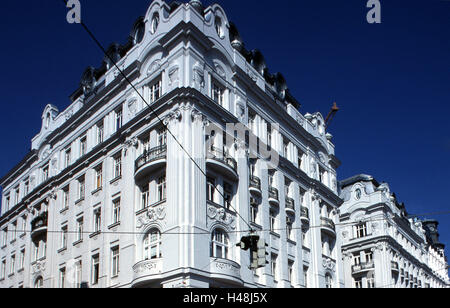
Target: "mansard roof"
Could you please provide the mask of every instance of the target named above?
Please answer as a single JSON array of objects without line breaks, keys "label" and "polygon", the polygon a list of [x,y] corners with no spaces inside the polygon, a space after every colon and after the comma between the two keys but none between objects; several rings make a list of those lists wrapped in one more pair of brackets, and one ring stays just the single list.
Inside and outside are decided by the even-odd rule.
[{"label": "mansard roof", "polygon": [[359,182],[371,182],[375,187],[379,187],[380,185],[378,181],[373,177],[369,175],[361,174],[354,176],[339,182],[342,189],[343,188],[350,186],[351,186]]}]

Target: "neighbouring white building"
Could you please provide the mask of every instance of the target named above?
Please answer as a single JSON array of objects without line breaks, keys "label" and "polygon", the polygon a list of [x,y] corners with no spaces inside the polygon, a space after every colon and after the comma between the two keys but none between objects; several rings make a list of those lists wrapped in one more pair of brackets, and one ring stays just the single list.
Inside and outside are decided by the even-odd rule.
[{"label": "neighbouring white building", "polygon": [[423,221],[409,218],[404,205],[400,203],[387,184],[380,184],[373,177],[366,175],[359,175],[340,182],[341,193],[344,203],[340,208],[340,225],[338,231],[342,238],[342,250],[345,278],[345,287],[350,288],[444,288],[449,286],[448,265],[444,253],[445,246],[439,242],[438,221]]},{"label": "neighbouring white building", "polygon": [[[111,44],[101,67],[85,69],[79,89],[71,96],[72,102],[63,112],[49,104],[42,113],[42,131],[33,139],[30,153],[0,181],[3,190],[0,223],[0,287],[236,287],[344,287],[344,271],[340,247],[342,232],[336,232],[336,224],[339,220],[338,209],[342,202],[338,195],[336,168],[341,164],[336,157],[331,135],[326,132],[324,119],[319,113],[302,115],[299,104],[290,93],[282,75],[270,73],[260,52],[246,50],[236,28],[219,5],[204,8],[199,0],[170,4],[157,0],[151,3],[145,16],[137,20],[127,44]],[[254,272],[249,269],[250,253],[235,246],[251,227],[268,243],[269,265]],[[221,133],[229,123],[248,129],[248,134]],[[130,86],[111,60],[115,61],[136,89]],[[401,269],[404,261],[414,267],[412,259],[396,259]],[[438,277],[427,270],[427,276]],[[152,106],[147,107],[142,97]]]}]

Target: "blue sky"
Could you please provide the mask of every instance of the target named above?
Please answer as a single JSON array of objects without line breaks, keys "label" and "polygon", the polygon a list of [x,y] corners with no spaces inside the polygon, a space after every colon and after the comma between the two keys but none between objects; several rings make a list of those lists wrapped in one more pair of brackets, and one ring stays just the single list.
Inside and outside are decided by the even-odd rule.
[{"label": "blue sky", "polygon": [[[337,156],[344,162],[339,171],[339,178],[343,179],[359,173],[371,174],[381,182],[387,181],[411,214],[449,211],[447,193],[450,187],[449,172],[450,136],[449,132],[450,96],[450,1],[438,0],[382,0],[382,25],[369,25],[366,21],[366,0],[252,1],[227,0],[218,2],[225,8],[229,19],[237,25],[248,49],[256,48],[262,50],[271,73],[280,72],[284,75],[293,94],[302,103],[302,113],[319,111],[326,115],[335,100],[341,109],[330,129],[337,149]],[[68,96],[77,88],[82,73],[87,66],[100,66],[103,55],[80,26],[68,24],[65,19],[66,9],[60,0],[27,1],[26,5],[18,1],[6,0],[0,2],[2,45],[0,57],[4,60],[0,77],[2,108],[0,125],[4,145],[0,155],[0,175],[6,174],[30,150],[30,140],[40,129],[40,116],[46,104],[51,103],[63,110],[69,103]],[[106,48],[112,42],[124,43],[136,18],[145,14],[150,1],[136,0],[95,1],[81,0],[83,20]],[[450,215],[429,216],[440,221],[441,241],[450,246]]]}]

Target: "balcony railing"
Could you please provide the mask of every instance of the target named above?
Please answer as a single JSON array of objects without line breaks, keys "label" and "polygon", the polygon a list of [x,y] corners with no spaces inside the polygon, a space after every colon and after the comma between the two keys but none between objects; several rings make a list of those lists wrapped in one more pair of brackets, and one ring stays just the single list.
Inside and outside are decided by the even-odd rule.
[{"label": "balcony railing", "polygon": [[303,218],[309,220],[309,209],[305,207],[302,206],[300,210],[300,214],[301,218]]},{"label": "balcony railing", "polygon": [[399,272],[399,266],[398,262],[392,261],[391,263],[391,267],[393,272]]},{"label": "balcony railing", "polygon": [[321,217],[321,223],[322,227],[330,229],[335,232],[336,231],[336,227],[334,222],[330,219],[329,218]]},{"label": "balcony railing", "polygon": [[277,189],[273,187],[269,187],[269,198],[272,199],[279,201],[279,193]]},{"label": "balcony railing", "polygon": [[213,147],[208,149],[208,158],[224,163],[230,167],[236,172],[237,172],[237,163],[235,159],[230,156],[226,150],[221,150],[217,148]]},{"label": "balcony railing", "polygon": [[38,237],[38,236],[47,232],[48,220],[48,212],[44,212],[32,220],[31,225],[31,235],[32,239],[34,239]]},{"label": "balcony railing", "polygon": [[258,177],[254,176],[251,176],[250,179],[250,188],[253,188],[259,191],[261,190],[261,181]]},{"label": "balcony railing", "polygon": [[163,145],[144,152],[144,154],[142,155],[136,160],[135,165],[136,170],[140,169],[142,167],[147,164],[157,160],[166,159],[167,157],[167,145]]},{"label": "balcony railing", "polygon": [[295,203],[294,199],[290,198],[291,197],[286,197],[285,200],[286,207],[286,211],[290,212],[294,212],[295,214]]},{"label": "balcony railing", "polygon": [[356,273],[364,271],[368,271],[374,269],[374,262],[372,261],[373,262],[362,263],[357,265],[353,265],[352,268],[352,273]]}]

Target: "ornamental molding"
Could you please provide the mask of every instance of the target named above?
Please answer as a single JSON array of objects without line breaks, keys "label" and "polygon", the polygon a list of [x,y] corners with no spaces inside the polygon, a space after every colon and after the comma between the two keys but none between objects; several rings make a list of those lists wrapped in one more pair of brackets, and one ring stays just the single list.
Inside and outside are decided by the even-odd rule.
[{"label": "ornamental molding", "polygon": [[334,273],[336,272],[336,262],[330,258],[324,256],[322,262],[324,269],[329,270]]},{"label": "ornamental molding", "polygon": [[197,63],[194,65],[193,72],[193,82],[194,88],[198,89],[199,90],[203,89],[205,86],[205,79],[204,68],[199,65],[201,64]]},{"label": "ornamental molding", "polygon": [[127,155],[129,149],[133,147],[136,148],[137,148],[139,144],[138,139],[137,137],[133,137],[131,138],[127,138],[124,144],[125,146],[125,155]]},{"label": "ornamental molding", "polygon": [[145,229],[145,227],[149,225],[158,221],[163,221],[166,217],[166,210],[165,206],[158,206],[160,207],[151,208],[145,213],[146,214],[141,216],[137,219],[137,223],[136,225],[138,229]]},{"label": "ornamental molding", "polygon": [[205,127],[209,125],[210,123],[206,116],[202,113],[196,109],[192,109],[191,114],[191,118],[193,123],[198,122],[196,121],[202,122]]},{"label": "ornamental molding", "polygon": [[35,274],[44,272],[46,268],[46,262],[44,261],[37,261],[32,267],[32,274],[35,275]]},{"label": "ornamental molding", "polygon": [[147,76],[149,76],[155,72],[159,70],[160,70],[161,66],[161,60],[157,60],[153,61],[151,65],[149,67],[147,71]]},{"label": "ornamental molding", "polygon": [[234,230],[236,229],[236,218],[232,215],[228,213],[227,212],[224,208],[218,208],[214,206],[210,205],[208,208],[207,213],[208,218],[214,221],[216,221],[229,227]]},{"label": "ornamental molding", "polygon": [[177,110],[170,112],[164,120],[164,125],[167,126],[172,122],[177,121],[181,121],[182,117],[182,113],[181,113],[180,109],[177,109]]}]

